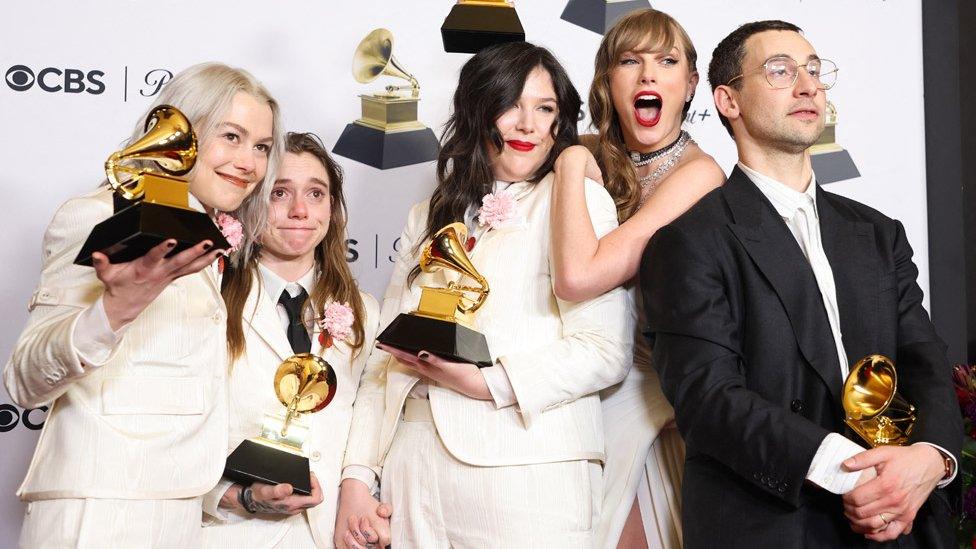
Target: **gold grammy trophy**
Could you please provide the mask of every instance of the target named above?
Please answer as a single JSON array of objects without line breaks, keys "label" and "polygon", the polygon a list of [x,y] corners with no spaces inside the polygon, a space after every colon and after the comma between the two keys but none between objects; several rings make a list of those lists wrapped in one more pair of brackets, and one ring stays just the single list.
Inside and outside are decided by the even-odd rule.
[{"label": "gold grammy trophy", "polygon": [[[474,329],[474,313],[484,304],[489,292],[488,282],[476,269],[465,252],[463,243],[467,241],[467,229],[463,223],[452,223],[439,230],[421,253],[419,268],[427,274],[443,270],[461,275],[458,281],[450,281],[446,288],[423,286],[417,310],[407,314],[399,314],[377,338],[380,342],[393,347],[414,353],[424,350],[447,359],[472,363],[480,367],[487,367],[493,364],[484,335]],[[474,281],[474,285],[467,285],[460,282],[465,277]]]},{"label": "gold grammy trophy", "polygon": [[160,243],[171,238],[178,242],[169,255],[175,254],[209,238],[217,249],[230,247],[220,230],[205,213],[191,209],[188,204],[188,181],[179,177],[192,170],[197,154],[197,139],[187,118],[175,107],[161,104],[150,112],[145,123],[145,135],[125,148],[112,154],[105,163],[106,176],[115,193],[113,216],[95,226],[74,262],[81,265],[92,265],[91,255],[95,252],[104,252],[112,263],[127,262],[138,258]]},{"label": "gold grammy trophy", "polygon": [[848,426],[864,440],[873,447],[885,445],[906,445],[916,419],[914,406],[897,393],[897,375],[893,361],[883,355],[870,355],[857,362],[850,371],[843,389],[842,400]]},{"label": "gold grammy trophy", "polygon": [[393,56],[393,37],[390,31],[380,28],[372,31],[361,41],[354,54],[353,61],[353,75],[357,82],[366,84],[383,75],[399,78],[410,82],[407,86],[388,85],[383,93],[360,95],[362,117],[347,125],[333,149],[334,153],[380,169],[386,169],[435,160],[438,150],[438,141],[432,130],[417,120],[420,85],[416,78],[406,71]]},{"label": "gold grammy trophy", "polygon": [[442,40],[445,52],[466,53],[476,53],[488,46],[509,42],[520,42],[525,40],[525,33],[517,13],[511,0],[458,0],[449,13],[441,27]]},{"label": "gold grammy trophy", "polygon": [[303,415],[319,412],[329,405],[336,393],[337,381],[335,373],[330,364],[321,357],[308,353],[301,353],[289,357],[278,367],[274,380],[274,389],[279,401],[285,408],[284,413],[266,413],[263,419],[261,436],[245,440],[228,457],[223,476],[247,486],[256,481],[268,484],[290,483],[295,493],[309,496],[311,492],[309,459],[305,456],[304,447],[310,428],[302,419]]},{"label": "gold grammy trophy", "polygon": [[560,19],[602,35],[606,33],[619,19],[630,12],[651,7],[649,0],[570,0],[561,14]]},{"label": "gold grammy trophy", "polygon": [[859,177],[860,174],[851,157],[849,152],[836,143],[837,110],[834,104],[828,101],[826,107],[825,127],[818,141],[809,148],[813,170],[816,175],[817,183],[826,184]]}]

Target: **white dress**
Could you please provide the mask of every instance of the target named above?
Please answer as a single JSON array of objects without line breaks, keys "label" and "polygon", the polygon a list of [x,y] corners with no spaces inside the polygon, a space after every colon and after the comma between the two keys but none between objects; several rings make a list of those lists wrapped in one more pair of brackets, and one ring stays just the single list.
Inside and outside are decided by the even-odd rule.
[{"label": "white dress", "polygon": [[662,392],[657,374],[651,364],[650,346],[643,332],[646,322],[640,295],[637,291],[638,323],[635,338],[633,367],[624,381],[601,392],[606,448],[603,513],[597,526],[598,547],[615,549],[636,495],[639,503],[649,549],[681,548],[682,544],[680,498],[680,489],[684,458],[684,444],[674,424],[674,412]]}]

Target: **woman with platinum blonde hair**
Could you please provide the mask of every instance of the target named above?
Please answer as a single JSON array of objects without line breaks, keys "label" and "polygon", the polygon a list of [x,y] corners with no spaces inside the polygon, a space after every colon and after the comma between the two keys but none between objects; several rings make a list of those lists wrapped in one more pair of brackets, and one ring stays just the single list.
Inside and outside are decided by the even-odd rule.
[{"label": "woman with platinum blonde hair", "polygon": [[[633,285],[645,245],[656,231],[680,215],[726,178],[711,156],[702,151],[682,127],[699,80],[696,51],[686,32],[671,16],[657,10],[647,9],[633,12],[619,20],[605,36],[597,53],[589,103],[593,127],[599,133],[581,138],[585,145],[564,150],[556,166],[557,181],[553,188],[553,218],[554,286],[557,297],[574,301],[589,299],[621,285]],[[644,333],[643,307],[637,306],[640,313],[634,348],[634,365],[624,382],[601,392],[606,449],[603,513],[595,531],[599,547],[681,547],[680,481],[684,455],[683,444],[673,424],[674,412],[664,395],[650,360],[650,347]],[[593,231],[584,196],[584,177],[602,181],[617,205],[620,226],[601,237]]]},{"label": "woman with platinum blonde hair", "polygon": [[[13,401],[24,407],[50,406],[48,417],[18,496],[28,504],[20,540],[21,547],[199,547],[201,534],[201,496],[213,487],[222,474],[227,440],[226,378],[228,353],[224,344],[227,314],[220,293],[220,251],[208,239],[174,255],[175,239],[167,239],[138,259],[113,264],[100,251],[92,254],[93,269],[72,263],[93,226],[113,215],[113,190],[105,185],[92,192],[69,200],[59,208],[44,235],[41,278],[30,304],[30,317],[4,370],[4,384]],[[214,63],[193,66],[175,76],[159,95],[151,109],[166,103],[185,113],[198,135],[199,151],[194,168],[185,176],[189,184],[189,206],[230,227],[225,212],[234,212],[245,225],[227,233],[249,243],[264,227],[271,168],[276,166],[282,143],[277,102],[248,72]],[[132,139],[142,136],[141,119]]]}]

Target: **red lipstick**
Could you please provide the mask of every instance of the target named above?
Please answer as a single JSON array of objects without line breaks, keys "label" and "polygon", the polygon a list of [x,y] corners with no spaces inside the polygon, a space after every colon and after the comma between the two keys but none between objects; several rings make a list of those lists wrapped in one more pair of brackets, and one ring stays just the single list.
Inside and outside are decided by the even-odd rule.
[{"label": "red lipstick", "polygon": [[516,150],[524,152],[528,152],[533,150],[537,146],[533,143],[516,140],[507,140],[506,143],[511,147]]}]

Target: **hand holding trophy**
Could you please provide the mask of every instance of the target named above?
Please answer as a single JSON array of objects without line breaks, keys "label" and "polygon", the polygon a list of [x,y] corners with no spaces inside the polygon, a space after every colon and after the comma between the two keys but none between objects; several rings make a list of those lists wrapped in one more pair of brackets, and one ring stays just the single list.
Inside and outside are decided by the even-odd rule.
[{"label": "hand holding trophy", "polygon": [[908,439],[915,422],[915,408],[897,392],[897,375],[893,361],[883,355],[870,355],[857,362],[851,370],[845,383],[842,396],[848,426],[872,447],[887,445],[903,446],[908,444]]},{"label": "hand holding trophy", "polygon": [[488,282],[477,270],[468,257],[463,244],[467,239],[467,229],[463,223],[452,223],[439,230],[421,253],[419,268],[426,273],[433,273],[442,270],[472,279],[476,285],[467,285],[451,280],[445,288],[424,286],[417,310],[407,314],[399,314],[376,339],[383,344],[414,353],[424,350],[447,359],[475,364],[479,367],[490,367],[492,363],[485,336],[474,329],[474,313],[484,304],[489,292]]},{"label": "hand holding trophy", "polygon": [[285,414],[265,414],[260,437],[243,441],[227,459],[224,476],[245,485],[257,481],[269,484],[289,483],[293,488],[294,494],[311,495],[310,468],[308,458],[304,455],[303,448],[310,427],[302,421],[302,415],[319,412],[330,403],[336,394],[337,384],[336,374],[330,364],[321,357],[308,353],[300,353],[287,358],[277,369],[274,381],[274,389],[279,401],[285,408]]},{"label": "hand holding trophy", "polygon": [[147,117],[144,136],[124,149],[113,153],[105,163],[106,176],[117,196],[114,215],[95,226],[75,260],[75,264],[91,266],[93,252],[103,252],[111,263],[123,263],[142,257],[151,249],[167,239],[175,239],[178,243],[168,254],[172,256],[204,240],[211,240],[215,249],[230,249],[229,243],[207,214],[191,209],[188,203],[188,182],[180,177],[192,170],[197,154],[197,139],[187,118],[176,107],[161,105],[151,111]]}]

